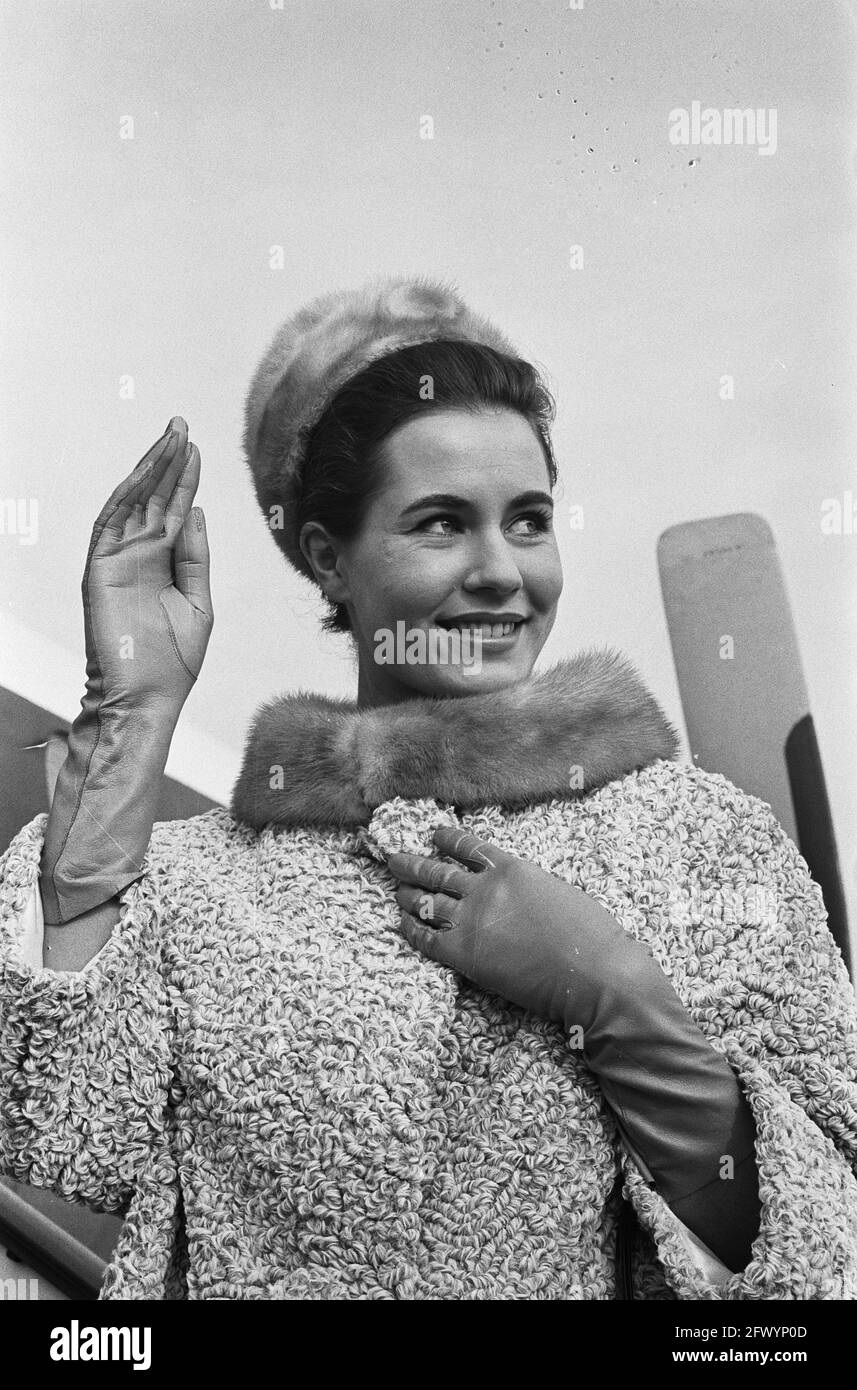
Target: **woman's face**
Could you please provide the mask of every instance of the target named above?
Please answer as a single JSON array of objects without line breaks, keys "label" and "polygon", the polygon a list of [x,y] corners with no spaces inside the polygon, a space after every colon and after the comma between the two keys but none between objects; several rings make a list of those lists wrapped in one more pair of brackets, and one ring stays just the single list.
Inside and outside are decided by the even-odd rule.
[{"label": "woman's face", "polygon": [[406,422],[384,441],[385,487],[370,503],[358,538],[338,546],[343,596],[333,595],[348,606],[359,658],[359,705],[393,702],[420,694],[445,696],[471,694],[502,688],[528,676],[552,628],[564,578],[553,528],[547,464],[540,442],[525,417],[510,409],[470,411],[441,408]]}]

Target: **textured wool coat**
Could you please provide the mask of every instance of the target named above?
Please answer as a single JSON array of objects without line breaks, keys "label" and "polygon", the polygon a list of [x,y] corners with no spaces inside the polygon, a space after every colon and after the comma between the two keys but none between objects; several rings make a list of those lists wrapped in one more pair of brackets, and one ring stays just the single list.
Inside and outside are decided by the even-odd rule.
[{"label": "textured wool coat", "polygon": [[[84,972],[61,974],[27,962],[22,925],[37,882],[46,815],[24,826],[0,861],[0,1170],[98,1208],[127,1216],[102,1298],[598,1300],[613,1298],[618,1173],[640,1224],[633,1253],[634,1296],[646,1299],[842,1299],[857,1296],[857,1024],[853,991],[806,864],[767,806],[718,776],[675,761],[676,735],[627,662],[608,650],[579,656],[503,691],[368,710],[300,692],[265,705],[254,720],[232,808],[154,827],[144,877],[126,892],[120,924]],[[396,848],[429,854],[438,822],[457,823],[590,893],[652,951],[695,1022],[731,1064],[755,1114],[762,1223],[747,1267],[717,1283],[699,1268],[680,1222],[627,1154],[596,1080],[558,1027],[484,992],[407,944],[385,855]]]}]

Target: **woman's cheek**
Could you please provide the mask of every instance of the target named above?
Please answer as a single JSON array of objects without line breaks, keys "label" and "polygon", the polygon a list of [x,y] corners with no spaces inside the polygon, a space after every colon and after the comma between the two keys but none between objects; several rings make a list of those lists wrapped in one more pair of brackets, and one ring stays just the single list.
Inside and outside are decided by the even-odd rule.
[{"label": "woman's cheek", "polygon": [[467,574],[459,558],[457,562],[451,555],[426,546],[411,553],[395,577],[396,582],[390,591],[390,597],[401,606],[413,610],[434,609],[445,600],[450,591],[460,586]]},{"label": "woman's cheek", "polygon": [[564,576],[558,549],[554,540],[551,546],[531,552],[529,562],[521,567],[522,577],[532,600],[540,610],[545,611],[558,601],[563,588]]},{"label": "woman's cheek", "polygon": [[382,621],[383,625],[394,630],[396,622],[403,621],[411,623],[424,616],[426,611],[436,607],[438,601],[431,598],[432,586],[426,576],[411,571],[401,576],[401,581],[398,585],[386,587],[383,593],[377,596],[377,601],[372,604],[372,611]]}]

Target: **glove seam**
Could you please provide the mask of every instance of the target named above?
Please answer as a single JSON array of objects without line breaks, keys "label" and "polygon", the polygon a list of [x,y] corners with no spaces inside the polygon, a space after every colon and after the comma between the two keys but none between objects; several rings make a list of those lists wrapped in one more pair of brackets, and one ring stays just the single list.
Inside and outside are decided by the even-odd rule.
[{"label": "glove seam", "polygon": [[[56,875],[62,858],[66,851],[70,837],[79,814],[92,763],[102,738],[103,728],[101,705],[103,698],[103,682],[102,665],[93,633],[92,640],[100,688],[95,710],[96,726],[96,737],[87,757],[83,775],[76,798],[73,812],[70,818],[65,834],[50,871],[51,886],[59,909],[59,925],[65,924],[68,919],[56,879]],[[86,623],[91,627],[90,611],[91,605],[87,589],[84,598]],[[71,755],[68,751],[67,758]]]},{"label": "glove seam", "polygon": [[164,584],[158,594],[158,602],[165,616],[171,643],[175,654],[182,667],[195,684],[196,678],[186,664],[181,654],[176,638],[171,618],[168,610],[162,599],[162,595],[165,590],[172,586],[169,584]]}]

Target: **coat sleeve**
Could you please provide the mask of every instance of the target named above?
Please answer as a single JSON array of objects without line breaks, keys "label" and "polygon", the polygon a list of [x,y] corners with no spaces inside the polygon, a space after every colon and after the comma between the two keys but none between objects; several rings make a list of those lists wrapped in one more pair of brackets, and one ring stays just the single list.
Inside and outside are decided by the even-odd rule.
[{"label": "coat sleeve", "polygon": [[766,804],[717,779],[729,792],[720,791],[700,856],[703,869],[692,893],[669,905],[669,962],[673,986],[713,1046],[727,1057],[751,1106],[756,1124],[756,1157],[761,1205],[760,1228],[747,1266],[725,1278],[713,1279],[691,1254],[686,1230],[626,1151],[622,1154],[626,1194],[653,1240],[668,1285],[680,1299],[847,1300],[857,1297],[857,1006],[843,958],[828,929],[822,895],[799,852]]},{"label": "coat sleeve", "polygon": [[164,1147],[170,1077],[170,1017],[153,911],[147,908],[145,881],[134,885],[122,907],[121,919],[100,952],[79,972],[61,972],[41,967],[38,877],[47,813],[42,813],[20,831],[0,859],[0,1172],[100,1210],[121,1212],[127,1205],[141,1170]]}]

